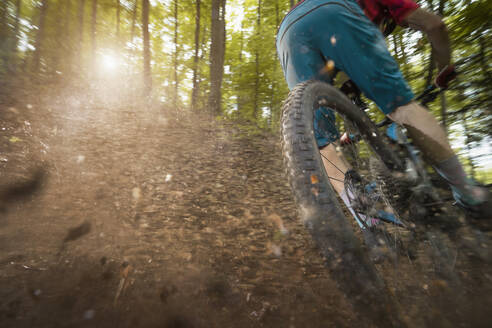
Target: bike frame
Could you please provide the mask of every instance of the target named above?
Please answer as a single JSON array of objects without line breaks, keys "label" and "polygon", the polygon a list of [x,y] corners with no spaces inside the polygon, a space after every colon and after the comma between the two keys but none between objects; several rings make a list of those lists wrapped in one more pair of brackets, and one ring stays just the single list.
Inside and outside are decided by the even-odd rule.
[{"label": "bike frame", "polygon": [[[431,197],[433,202],[440,202],[439,196],[433,191],[433,187],[429,176],[425,168],[425,164],[420,155],[420,151],[413,146],[406,136],[406,129],[396,123],[391,121],[388,117],[375,125],[379,128],[384,128],[384,134],[392,141],[405,149],[408,157],[401,159],[406,161],[406,176],[415,182],[413,190],[418,192],[422,192]],[[420,95],[415,99],[420,101],[421,105],[425,107],[429,103],[435,100],[442,90],[437,88],[435,85],[431,85]],[[387,212],[381,210],[374,216],[382,221],[402,226],[404,225],[394,214]],[[360,99],[360,95],[355,94],[348,98],[363,112],[368,108],[361,106],[365,103]],[[361,135],[350,137],[356,142],[362,141]],[[363,223],[357,220],[357,222],[362,229],[367,228]]]}]

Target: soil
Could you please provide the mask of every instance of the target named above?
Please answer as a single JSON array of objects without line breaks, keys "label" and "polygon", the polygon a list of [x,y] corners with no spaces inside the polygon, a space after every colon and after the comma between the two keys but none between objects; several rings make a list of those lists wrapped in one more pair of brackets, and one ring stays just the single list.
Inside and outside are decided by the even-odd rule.
[{"label": "soil", "polygon": [[[300,220],[283,172],[278,136],[243,124],[213,119],[205,114],[171,110],[155,105],[105,103],[82,94],[61,94],[43,99],[28,97],[0,107],[0,327],[346,327],[371,325],[353,311],[351,302],[337,286],[335,277],[330,277],[323,260]],[[387,274],[388,284],[394,287],[410,326],[488,326],[492,323],[487,312],[491,305],[491,270],[483,259],[459,268],[459,275],[466,278],[466,294],[455,293],[426,269],[418,276],[402,275],[406,281],[400,284],[398,270]],[[448,303],[451,294],[458,300]]]}]

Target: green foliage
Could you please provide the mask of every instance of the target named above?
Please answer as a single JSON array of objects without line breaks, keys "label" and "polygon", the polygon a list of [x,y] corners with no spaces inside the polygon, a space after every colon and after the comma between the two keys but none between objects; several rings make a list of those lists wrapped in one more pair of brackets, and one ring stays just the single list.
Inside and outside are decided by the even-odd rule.
[{"label": "green foliage", "polygon": [[[48,5],[44,27],[39,26],[42,0],[22,0],[20,15],[16,12],[18,0],[2,0],[0,4],[0,82],[22,81],[23,85],[40,81],[44,86],[71,83],[78,85],[95,85],[102,93],[117,89],[123,95],[138,95],[142,86],[143,60],[141,0],[97,0],[97,22],[92,22],[92,0],[47,0]],[[484,149],[491,143],[492,113],[492,46],[490,13],[492,9],[492,1],[460,0],[421,0],[420,5],[441,12],[448,27],[453,47],[455,62],[460,63],[458,80],[446,94],[445,102],[437,101],[430,105],[430,109],[437,117],[445,122],[451,139],[460,146],[460,155],[466,160],[469,170],[480,176],[491,176],[480,172],[490,172],[491,157],[471,149]],[[279,123],[280,107],[288,91],[276,54],[275,39],[277,28],[292,3],[286,0],[228,0],[226,10],[226,50],[222,88],[224,118],[251,122],[249,126],[276,131]],[[176,105],[183,110],[190,108],[195,55],[196,0],[150,0],[150,24],[152,63],[153,97],[170,106]],[[388,39],[388,47],[398,62],[403,73],[416,93],[421,92],[435,72],[430,70],[431,47],[423,35],[398,27]],[[200,36],[197,71],[198,83],[198,109],[206,110],[210,84],[211,0],[201,0]],[[40,57],[39,71],[33,71],[33,61],[37,50]],[[179,5],[177,22],[174,17],[174,1]],[[373,107],[370,114],[378,118],[381,114]],[[173,39],[177,23],[178,32],[177,42]],[[177,100],[175,95],[176,77],[178,85]],[[118,2],[120,25],[117,25]],[[94,40],[97,49],[91,48]],[[39,49],[34,48],[39,41]],[[93,40],[93,27],[96,32]]]}]

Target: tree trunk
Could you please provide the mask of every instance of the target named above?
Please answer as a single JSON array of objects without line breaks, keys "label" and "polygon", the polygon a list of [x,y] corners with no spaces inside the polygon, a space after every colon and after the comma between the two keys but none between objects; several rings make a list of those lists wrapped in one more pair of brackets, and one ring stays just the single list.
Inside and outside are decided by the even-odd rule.
[{"label": "tree trunk", "polygon": [[[276,103],[275,98],[277,83],[276,75],[277,69],[278,55],[276,51],[275,52],[275,62],[273,68],[272,80],[272,84],[270,98],[270,108],[269,123],[270,127],[272,127],[276,117],[275,112]],[[278,30],[279,25],[280,21],[279,10],[279,4],[278,0],[275,0],[275,6],[276,30]]]},{"label": "tree trunk", "polygon": [[138,9],[138,0],[134,0],[134,5],[132,15],[131,35],[130,41],[133,43],[133,42],[135,35],[135,31],[136,21]]},{"label": "tree trunk", "polygon": [[440,95],[441,111],[441,122],[443,127],[446,134],[447,135],[448,134],[447,121],[447,105],[446,96],[444,92],[443,91]]},{"label": "tree trunk", "polygon": [[261,4],[262,6],[261,0],[258,0],[257,15],[256,37],[257,37],[255,49],[255,82],[254,97],[254,101],[253,116],[256,123],[258,119],[259,88],[260,78],[260,71],[259,54],[258,43],[260,39],[261,17]]},{"label": "tree trunk", "polygon": [[[429,59],[429,64],[426,81],[426,88],[432,84],[433,73],[434,71],[435,65],[434,56],[434,52],[431,46],[431,53]],[[427,0],[430,12],[431,11],[433,11],[433,1],[431,0]]]},{"label": "tree trunk", "polygon": [[[447,104],[446,99],[445,92],[442,92],[440,96],[441,108],[441,122],[445,132],[446,132],[446,136],[448,134],[447,123]],[[439,2],[438,13],[442,16],[440,17],[444,17],[444,0],[440,0]]]},{"label": "tree trunk", "polygon": [[7,56],[8,52],[5,50],[9,48],[8,47],[9,35],[8,20],[9,16],[8,11],[8,4],[6,0],[2,0],[0,4],[0,65],[4,68],[6,66],[8,57]]},{"label": "tree trunk", "polygon": [[195,46],[193,66],[193,76],[192,80],[193,86],[192,85],[191,106],[191,110],[196,110],[198,91],[198,64],[199,60],[200,36],[200,30],[201,8],[201,0],[196,0],[196,6],[195,29]]},{"label": "tree trunk", "polygon": [[470,144],[472,139],[469,130],[466,117],[466,113],[462,114],[462,118],[464,129],[466,139],[467,155],[469,163],[471,169],[470,176],[473,180],[475,176],[475,167],[471,153],[472,149]]},{"label": "tree trunk", "polygon": [[479,53],[479,57],[481,69],[485,76],[486,82],[486,84],[490,86],[492,83],[492,73],[490,72],[488,63],[485,53],[486,55],[486,44],[483,35],[478,36],[478,41],[480,48]]},{"label": "tree trunk", "polygon": [[10,72],[16,72],[17,68],[17,50],[19,38],[19,34],[20,28],[19,28],[21,9],[22,4],[21,0],[17,0],[16,3],[16,12],[14,22],[14,26],[13,33],[11,37],[11,43],[9,49],[9,66],[8,68]]},{"label": "tree trunk", "polygon": [[434,54],[432,50],[429,58],[429,63],[426,80],[425,88],[429,87],[432,83],[433,79],[433,74],[435,67]]},{"label": "tree trunk", "polygon": [[225,6],[226,0],[212,0],[211,15],[211,38],[210,61],[210,86],[209,105],[210,109],[214,114],[218,115],[222,112],[221,105],[221,88],[223,76],[223,68],[225,52]]},{"label": "tree trunk", "polygon": [[65,57],[64,64],[63,73],[67,76],[71,71],[71,67],[73,60],[72,56],[73,52],[71,47],[73,43],[72,42],[72,34],[71,36],[72,31],[70,27],[70,24],[73,19],[72,14],[72,0],[67,0],[65,9],[64,13],[63,26],[63,35],[64,33],[63,42],[62,48],[63,46],[63,53]]},{"label": "tree trunk", "polygon": [[[200,98],[207,99],[205,98],[207,97],[203,96],[202,79],[201,80],[202,72],[200,64],[198,67],[197,73],[198,77],[197,84],[197,104]],[[201,51],[199,61],[199,63],[204,61],[208,54],[207,51],[207,47],[205,47],[201,49]],[[200,45],[201,44],[205,44],[207,36],[207,26],[203,26],[203,28]]]},{"label": "tree trunk", "polygon": [[67,30],[65,30],[67,21],[66,18],[66,12],[69,5],[70,1],[64,1],[57,6],[54,16],[55,21],[60,23],[57,27],[59,28],[56,34],[52,38],[55,42],[56,51],[52,51],[52,57],[53,59],[49,66],[51,76],[56,76],[58,71],[64,72],[64,65],[67,60],[65,56],[65,45],[68,39],[67,36]]},{"label": "tree trunk", "polygon": [[97,22],[97,0],[92,0],[92,6],[91,27],[91,69],[93,74],[95,74],[96,70],[96,50],[97,46],[96,44]]},{"label": "tree trunk", "polygon": [[120,0],[116,0],[116,40],[118,48],[119,48],[120,42],[120,8],[121,8],[120,4]]},{"label": "tree trunk", "polygon": [[[10,38],[8,24],[9,15],[8,12],[8,4],[6,0],[0,0],[0,95],[8,94],[8,91],[1,89],[6,89],[2,86],[3,80],[3,75],[6,74],[10,65],[9,60],[9,50]],[[3,69],[6,68],[6,70]]]},{"label": "tree trunk", "polygon": [[396,34],[392,34],[391,36],[392,38],[394,51],[397,62],[398,61],[400,60],[399,48],[397,42],[397,38]]},{"label": "tree trunk", "polygon": [[151,67],[150,63],[151,59],[150,42],[149,33],[149,0],[142,0],[142,18],[143,40],[143,45],[144,49],[143,53],[144,65],[143,69],[144,95],[145,97],[149,97],[151,94],[152,88]]},{"label": "tree trunk", "polygon": [[[82,55],[83,51],[83,47],[84,25],[84,16],[85,4],[85,0],[79,0],[78,15],[78,41],[76,47],[76,51],[78,58],[78,62],[79,67],[83,67],[83,57]],[[81,70],[78,71],[81,72]]]},{"label": "tree trunk", "polygon": [[35,49],[33,59],[33,72],[36,76],[39,72],[40,68],[41,54],[41,50],[43,46],[44,37],[45,29],[44,29],[46,17],[48,6],[48,0],[42,0],[40,10],[38,28],[35,40]]},{"label": "tree trunk", "polygon": [[403,40],[403,33],[399,35],[399,42],[400,52],[402,56],[403,64],[403,72],[406,78],[408,78],[408,65],[407,67],[408,62],[405,50],[405,46]]},{"label": "tree trunk", "polygon": [[241,84],[240,84],[242,80],[242,62],[243,58],[244,38],[244,17],[241,22],[240,44],[239,57],[239,81],[237,91],[237,106],[239,113],[241,113],[243,109],[243,102],[241,92],[242,94]]},{"label": "tree trunk", "polygon": [[178,98],[179,83],[178,78],[178,31],[179,27],[178,14],[178,0],[174,0],[174,21],[175,25],[174,32],[174,48],[175,46],[174,53],[173,65],[174,67],[174,88],[173,103],[174,109],[177,109],[178,103],[179,103]]}]

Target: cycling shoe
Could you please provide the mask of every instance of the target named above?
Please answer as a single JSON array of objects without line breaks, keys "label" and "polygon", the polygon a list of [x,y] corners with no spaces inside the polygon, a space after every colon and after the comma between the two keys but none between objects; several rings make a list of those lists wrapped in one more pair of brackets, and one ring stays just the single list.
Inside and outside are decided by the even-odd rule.
[{"label": "cycling shoe", "polygon": [[466,193],[451,185],[452,192],[457,205],[465,210],[473,220],[492,220],[492,197],[490,191],[485,187],[479,185],[474,183],[466,187]]}]

